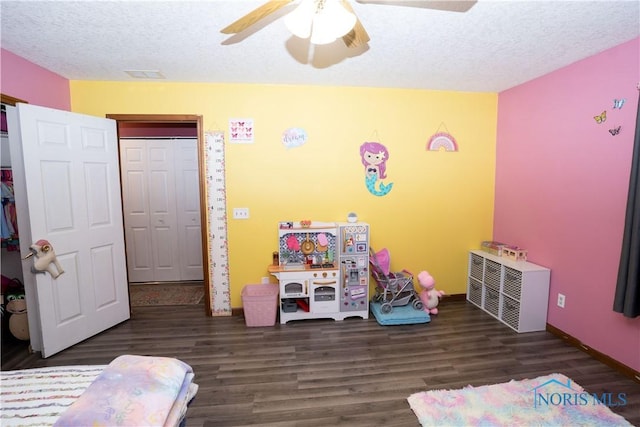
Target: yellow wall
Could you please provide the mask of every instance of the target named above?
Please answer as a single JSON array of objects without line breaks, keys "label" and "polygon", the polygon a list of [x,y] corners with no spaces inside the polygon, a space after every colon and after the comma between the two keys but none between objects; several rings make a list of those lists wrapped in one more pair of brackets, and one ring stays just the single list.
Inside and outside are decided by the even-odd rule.
[{"label": "yellow wall", "polygon": [[[466,293],[467,251],[492,236],[493,218],[497,103],[497,94],[370,88],[188,83],[146,83],[71,81],[72,111],[103,117],[107,114],[195,114],[203,116],[205,131],[225,129],[230,118],[252,118],[255,123],[255,144],[226,144],[227,207],[249,207],[250,220],[228,220],[229,258],[232,308],[242,306],[240,293],[244,284],[260,282],[277,246],[277,222],[287,220],[345,221],[348,212],[355,211],[361,220],[371,224],[371,245],[376,249],[387,247],[391,250],[393,270],[408,269],[416,273],[426,269],[436,278],[436,288],[451,294]],[[378,141],[389,149],[386,183],[393,182],[393,188],[387,196],[373,196],[365,187],[363,167],[360,160],[359,147],[364,141]],[[425,151],[428,138],[438,130],[448,130],[458,141],[458,153]],[[281,142],[282,131],[292,126],[305,129],[310,139],[304,146],[286,149]]]}]

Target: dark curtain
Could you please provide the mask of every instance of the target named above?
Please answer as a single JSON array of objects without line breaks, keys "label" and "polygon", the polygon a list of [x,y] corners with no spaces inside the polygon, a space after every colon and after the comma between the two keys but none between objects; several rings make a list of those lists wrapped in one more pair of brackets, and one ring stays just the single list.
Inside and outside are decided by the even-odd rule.
[{"label": "dark curtain", "polygon": [[623,240],[613,309],[627,317],[634,318],[640,316],[640,103],[639,101],[636,123],[632,162]]}]

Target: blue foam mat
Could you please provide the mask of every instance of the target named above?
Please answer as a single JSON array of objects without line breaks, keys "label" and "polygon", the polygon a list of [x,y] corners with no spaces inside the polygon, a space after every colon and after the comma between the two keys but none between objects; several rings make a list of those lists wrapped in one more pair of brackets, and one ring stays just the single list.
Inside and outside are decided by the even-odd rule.
[{"label": "blue foam mat", "polygon": [[398,306],[394,307],[391,313],[383,314],[380,308],[382,304],[371,302],[370,305],[370,309],[377,321],[381,325],[396,325],[411,324],[426,323],[430,322],[430,315],[423,310],[417,310],[413,308],[411,304],[403,306]]}]

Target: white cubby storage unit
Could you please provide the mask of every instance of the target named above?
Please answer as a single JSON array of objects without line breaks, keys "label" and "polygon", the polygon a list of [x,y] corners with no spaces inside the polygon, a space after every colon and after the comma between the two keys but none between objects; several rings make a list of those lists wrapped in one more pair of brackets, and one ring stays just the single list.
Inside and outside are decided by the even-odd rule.
[{"label": "white cubby storage unit", "polygon": [[521,332],[541,331],[546,329],[547,310],[549,297],[549,291],[550,269],[525,261],[514,261],[507,258],[496,256],[484,251],[474,250],[469,253],[467,288],[467,300],[479,307],[516,331]]}]

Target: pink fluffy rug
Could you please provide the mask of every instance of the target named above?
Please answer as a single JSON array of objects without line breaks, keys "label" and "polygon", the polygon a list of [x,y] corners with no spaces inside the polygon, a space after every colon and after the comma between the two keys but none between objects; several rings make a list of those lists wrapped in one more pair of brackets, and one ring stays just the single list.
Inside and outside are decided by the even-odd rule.
[{"label": "pink fluffy rug", "polygon": [[608,405],[626,405],[626,398],[625,394],[609,393],[597,395],[586,392],[583,388],[562,374],[553,374],[532,379],[478,387],[469,386],[456,390],[438,390],[416,393],[408,397],[408,402],[422,426],[588,426],[633,426],[622,417],[614,413]]}]

